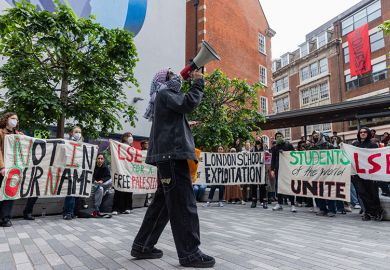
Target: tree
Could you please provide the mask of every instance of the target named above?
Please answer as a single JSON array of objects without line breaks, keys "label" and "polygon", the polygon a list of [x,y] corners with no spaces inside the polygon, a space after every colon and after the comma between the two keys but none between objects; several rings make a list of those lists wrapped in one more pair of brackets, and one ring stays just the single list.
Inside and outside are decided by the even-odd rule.
[{"label": "tree", "polygon": [[138,60],[136,50],[131,33],[124,30],[116,29],[110,30],[93,21],[93,16],[89,19],[77,18],[69,7],[60,4],[56,1],[56,12],[38,11],[35,6],[24,1],[16,4],[15,8],[9,9],[0,18],[0,54],[7,57],[7,61],[0,69],[3,87],[7,88],[6,94],[3,98],[5,102],[5,109],[17,112],[22,123],[30,129],[44,129],[51,125],[57,125],[57,137],[63,138],[64,134],[65,123],[73,122],[83,127],[83,132],[92,137],[97,137],[100,132],[107,133],[121,127],[120,118],[124,117],[125,121],[134,126],[135,109],[127,103],[127,98],[122,86],[138,87],[133,71]]},{"label": "tree", "polygon": [[211,74],[205,76],[205,86],[203,99],[199,107],[189,117],[190,120],[198,122],[193,128],[193,132],[196,146],[206,151],[214,151],[216,146],[220,145],[227,146],[232,145],[235,139],[239,138],[243,140],[252,138],[254,132],[259,132],[262,130],[255,124],[264,121],[264,117],[258,112],[257,91],[261,86],[258,84],[250,85],[244,80],[236,79],[229,79],[222,71],[217,69]]},{"label": "tree", "polygon": [[384,22],[381,26],[381,28],[385,31],[383,32],[387,35],[390,34],[390,20],[388,20]]}]

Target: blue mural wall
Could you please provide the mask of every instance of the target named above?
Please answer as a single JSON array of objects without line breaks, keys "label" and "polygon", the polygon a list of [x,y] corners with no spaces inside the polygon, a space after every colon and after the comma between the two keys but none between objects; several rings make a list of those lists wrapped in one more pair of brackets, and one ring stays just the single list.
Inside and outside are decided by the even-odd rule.
[{"label": "blue mural wall", "polygon": [[[147,0],[61,0],[59,1],[71,7],[77,16],[87,18],[92,14],[96,17],[97,22],[108,28],[122,28],[134,33],[135,37],[140,31],[144,23],[147,9]],[[54,0],[29,0],[29,2],[37,6],[39,10],[55,11]],[[9,5],[13,6],[16,1],[20,3],[20,0],[5,0]]]}]

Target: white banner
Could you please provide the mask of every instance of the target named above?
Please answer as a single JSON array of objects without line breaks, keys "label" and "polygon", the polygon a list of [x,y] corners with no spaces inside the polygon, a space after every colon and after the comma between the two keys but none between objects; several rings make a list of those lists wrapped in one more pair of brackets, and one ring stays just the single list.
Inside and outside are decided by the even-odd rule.
[{"label": "white banner", "polygon": [[351,161],[351,165],[352,169],[351,174],[353,175],[357,175],[363,179],[370,180],[383,181],[390,182],[390,147],[368,149],[370,148],[360,148],[350,145],[346,144],[342,144],[341,147],[344,150]]},{"label": "white banner", "polygon": [[197,171],[197,179],[196,184],[215,185],[228,185],[251,184],[264,184],[265,180],[264,157],[263,152],[250,152],[228,153],[219,153],[201,152],[200,160]]},{"label": "white banner", "polygon": [[154,193],[157,188],[157,169],[156,167],[145,163],[146,151],[142,151],[128,145],[111,140],[110,141],[110,148],[112,160],[111,161],[111,175],[114,189],[125,192],[132,192],[141,194],[144,193]]},{"label": "white banner", "polygon": [[281,153],[279,157],[278,188],[278,193],[289,195],[336,200],[350,201],[350,182],[351,170],[350,161],[343,150],[335,149],[333,150],[292,151]]},{"label": "white banner", "polygon": [[94,145],[61,139],[50,139],[46,140],[20,135],[7,135],[5,138],[4,150],[5,174],[1,187],[0,200],[12,200],[21,198],[36,197],[63,197],[69,195],[79,197],[89,197],[91,192],[93,172],[95,167],[98,148]]}]

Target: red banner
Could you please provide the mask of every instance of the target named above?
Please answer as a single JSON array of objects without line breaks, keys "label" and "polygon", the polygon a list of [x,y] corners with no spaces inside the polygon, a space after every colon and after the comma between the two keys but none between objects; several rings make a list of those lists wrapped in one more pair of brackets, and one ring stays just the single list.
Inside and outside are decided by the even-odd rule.
[{"label": "red banner", "polygon": [[370,43],[368,31],[368,23],[351,32],[348,36],[348,41],[350,61],[350,73],[352,77],[366,73],[372,70],[371,62],[371,58]]}]

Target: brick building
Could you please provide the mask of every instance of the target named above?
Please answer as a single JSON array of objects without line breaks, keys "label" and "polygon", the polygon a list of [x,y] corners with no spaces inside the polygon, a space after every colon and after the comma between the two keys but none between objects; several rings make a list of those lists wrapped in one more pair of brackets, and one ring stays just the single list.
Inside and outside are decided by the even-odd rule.
[{"label": "brick building", "polygon": [[[271,107],[269,103],[272,99],[272,76],[271,69],[272,65],[271,46],[271,39],[275,33],[270,27],[258,0],[244,0],[246,1],[234,0],[227,1],[221,0],[187,0],[186,51],[186,59],[188,60],[194,57],[199,49],[202,40],[208,41],[216,50],[221,57],[221,61],[215,61],[208,64],[205,68],[206,72],[211,72],[218,67],[231,78],[247,79],[248,83],[252,84],[259,81],[264,85],[264,89],[259,90],[258,96],[259,110],[265,114],[271,113]],[[269,138],[274,132],[269,130],[262,133],[264,141],[269,142]],[[195,51],[195,44],[198,45]]]},{"label": "brick building", "polygon": [[[363,0],[341,14],[306,35],[305,42],[298,46],[296,51],[286,53],[279,58],[273,61],[273,112],[277,114],[283,112],[360,99],[383,94],[389,94],[389,88],[388,67],[390,63],[388,56],[390,49],[390,36],[385,36],[379,25],[390,18],[390,0]],[[348,44],[347,37],[350,32],[368,22],[371,50],[372,72],[356,77],[350,78]],[[336,131],[347,140],[356,139],[357,120],[346,122],[328,123],[306,126],[308,135],[314,130],[318,130],[328,133]],[[361,119],[359,124],[375,127],[378,135],[386,131],[390,131],[390,117],[372,117],[368,116]],[[279,130],[295,143],[304,133],[304,127],[284,127]]]}]

